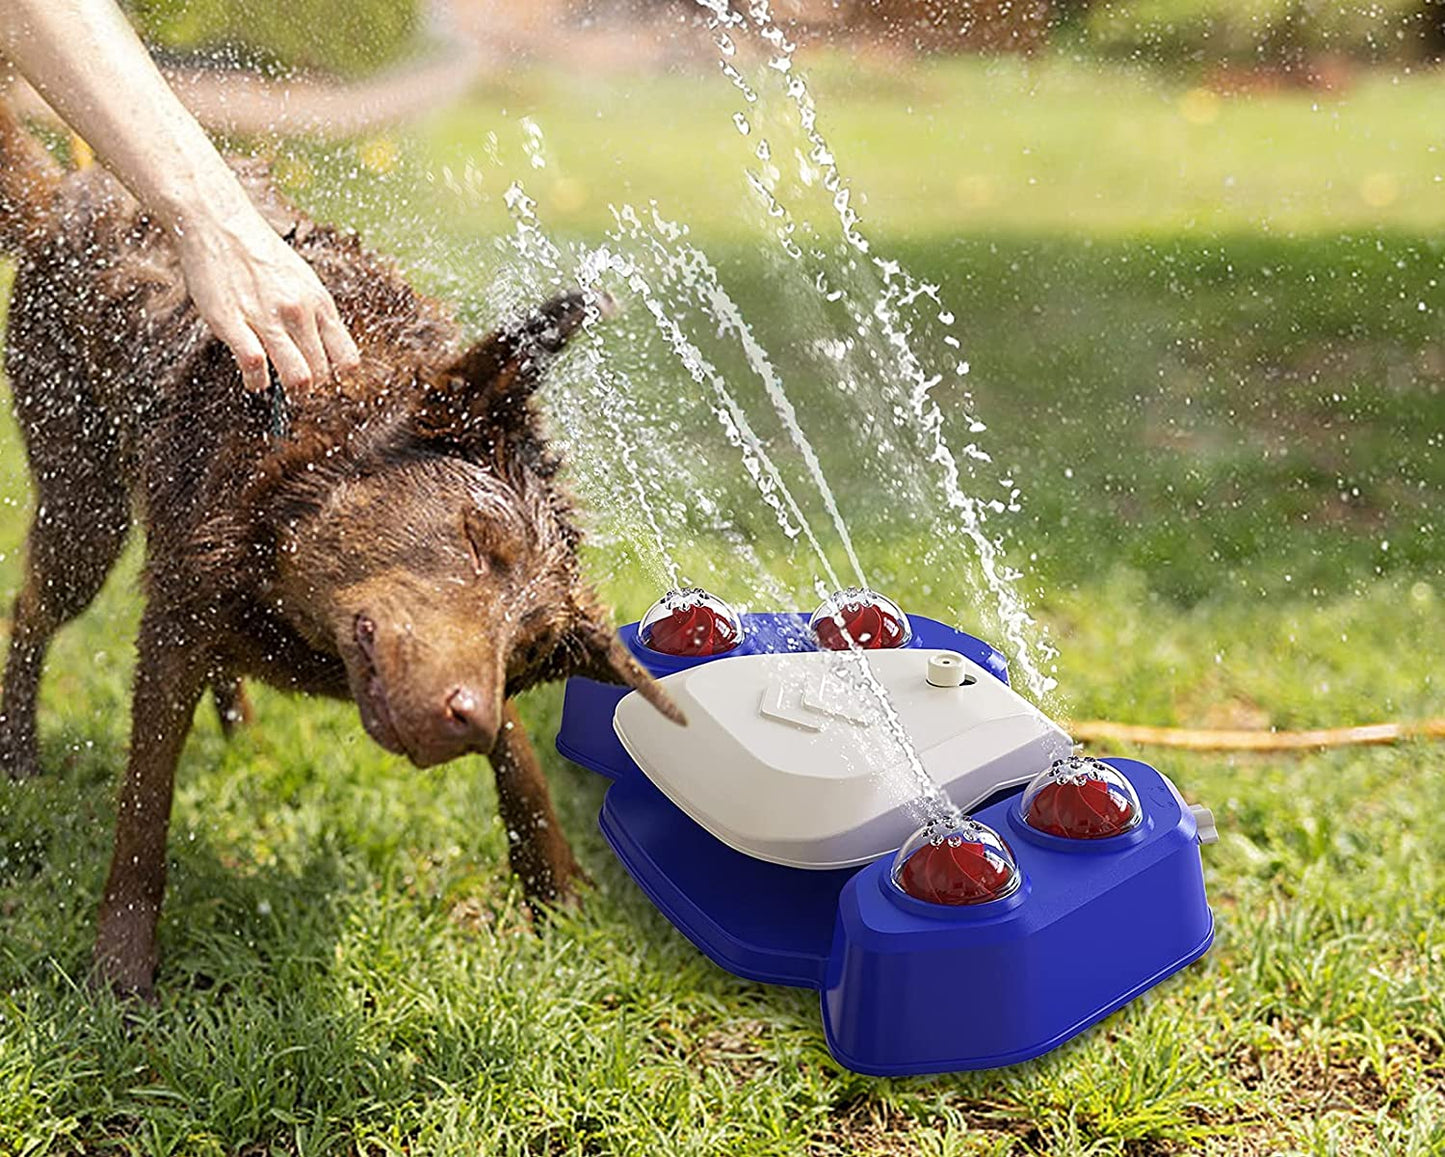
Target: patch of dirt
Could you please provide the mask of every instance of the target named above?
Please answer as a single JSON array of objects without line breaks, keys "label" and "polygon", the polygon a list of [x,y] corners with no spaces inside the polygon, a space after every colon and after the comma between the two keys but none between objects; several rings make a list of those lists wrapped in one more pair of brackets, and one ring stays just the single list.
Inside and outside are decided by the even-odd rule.
[{"label": "patch of dirt", "polygon": [[[887,1102],[864,1096],[858,1096],[835,1107],[824,1126],[813,1134],[807,1152],[810,1157],[903,1157],[920,1151],[916,1132],[925,1128],[945,1129],[943,1119],[924,1123],[902,1112]],[[982,1141],[997,1143],[1012,1139],[1021,1153],[1045,1153],[1043,1135],[1034,1120],[1010,1117],[1004,1108],[990,1114],[986,1104],[979,1103],[966,1116],[967,1129]],[[1138,1157],[1156,1157],[1155,1153],[1140,1151]]]},{"label": "patch of dirt", "polygon": [[1147,1139],[1131,1139],[1124,1142],[1123,1151],[1128,1157],[1171,1157],[1192,1151],[1158,1139]]},{"label": "patch of dirt", "polygon": [[773,1064],[765,1052],[765,1042],[769,1034],[769,1026],[762,1020],[742,1017],[701,1032],[700,1024],[698,1034],[691,1038],[694,1042],[688,1059],[697,1071],[726,1072],[736,1087],[741,1088],[762,1075]]},{"label": "patch of dirt", "polygon": [[1215,730],[1268,730],[1271,726],[1272,718],[1268,710],[1247,696],[1231,696],[1208,703],[1198,715],[1181,713],[1182,718],[1198,718],[1201,728]]},{"label": "patch of dirt", "polygon": [[479,935],[486,931],[495,936],[519,936],[528,934],[532,929],[533,914],[528,904],[520,903],[516,906],[504,905],[499,908],[482,897],[468,896],[457,900],[450,909],[448,915],[452,923],[462,931],[470,935]]},{"label": "patch of dirt", "polygon": [[1228,673],[1216,668],[1197,681],[1180,688],[1174,696],[1174,716],[1187,726],[1215,730],[1268,730],[1273,722],[1270,712],[1250,696],[1231,688]]},{"label": "patch of dirt", "polygon": [[[1261,1052],[1252,1050],[1237,1057],[1234,1063],[1244,1088],[1259,1093],[1269,1108],[1223,1116],[1216,1122],[1229,1144],[1211,1151],[1250,1157],[1274,1154],[1291,1145],[1290,1123],[1334,1115],[1342,1124],[1392,1105],[1394,1099],[1384,1082],[1361,1058],[1297,1045]],[[1365,1122],[1358,1122],[1362,1135],[1367,1129]]]},{"label": "patch of dirt", "polygon": [[1387,1091],[1377,1075],[1356,1058],[1320,1058],[1301,1049],[1266,1055],[1260,1060],[1261,1083],[1278,1083],[1282,1088],[1282,1100],[1293,1103],[1306,1113],[1319,1114],[1333,1110],[1374,1111],[1385,1105],[1389,1099]]}]

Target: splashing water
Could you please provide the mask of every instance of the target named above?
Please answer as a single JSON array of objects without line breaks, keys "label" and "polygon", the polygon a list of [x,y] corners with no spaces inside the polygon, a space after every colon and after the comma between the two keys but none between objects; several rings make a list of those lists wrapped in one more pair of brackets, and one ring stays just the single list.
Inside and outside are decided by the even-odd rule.
[{"label": "splashing water", "polygon": [[[748,365],[764,385],[766,394],[806,465],[862,587],[868,585],[853,542],[813,446],[804,433],[797,414],[768,355],[717,278],[716,270],[699,250],[684,244],[670,252],[654,238],[650,250],[659,260],[669,284],[680,282],[696,291],[706,303],[708,315],[719,323],[719,333],[737,337]],[[905,769],[908,792],[902,799],[919,807],[928,821],[942,821],[957,815],[957,810],[935,784],[883,685],[878,680],[863,651],[852,645],[833,659],[836,674],[876,705],[883,744],[863,744],[865,767],[883,776],[901,766]],[[736,401],[714,369],[682,334],[676,320],[670,317],[649,284],[629,265],[629,285],[646,295],[648,307],[668,335],[675,350],[697,382],[710,384],[724,404],[718,415],[733,435],[736,422],[745,422]],[[798,516],[827,583],[815,582],[815,592],[821,597],[842,585],[817,537],[779,478],[791,511]],[[616,213],[619,227],[638,237],[642,222],[630,206]],[[755,472],[754,459],[745,452],[744,460],[766,501],[772,501],[767,482]],[[744,424],[745,438],[774,477],[777,469],[757,447],[756,435]],[[653,214],[660,231],[674,238],[681,237],[681,229]]]},{"label": "splashing water", "polygon": [[[803,430],[797,413],[767,352],[755,337],[741,310],[721,284],[716,269],[701,251],[683,242],[669,255],[654,242],[654,251],[659,253],[667,285],[690,287],[702,298],[706,313],[717,322],[720,335],[732,334],[739,342],[748,365],[763,384],[768,398],[794,445],[803,457],[810,480],[817,489],[859,585],[867,588],[868,583],[851,535],[816,452]],[[633,238],[641,233],[641,221],[630,205],[615,214],[619,228],[631,227]],[[653,217],[658,227],[680,237],[680,230],[654,213]],[[830,573],[836,587],[838,580]]]},{"label": "splashing water", "polygon": [[[655,326],[691,379],[713,397],[713,415],[786,538],[805,537],[818,568],[813,589],[821,596],[842,584],[810,522],[725,380],[687,335],[680,322],[639,264],[607,248],[574,248],[569,276],[567,255],[541,228],[532,199],[514,182],[505,199],[515,221],[511,246],[527,267],[544,271],[553,288],[572,280],[595,290],[610,273],[620,277],[645,307]],[[726,323],[721,331],[736,336],[818,490],[861,583],[866,582],[850,534],[821,466],[771,361],[703,255],[690,245],[670,250],[653,236],[649,250],[669,290],[681,283],[695,288]],[[854,646],[831,657],[838,677],[876,705],[875,722],[855,751],[838,753],[846,760],[860,760],[866,770],[894,784],[899,801],[916,807],[927,822],[944,825],[959,814],[929,774],[898,713],[861,650]],[[656,506],[643,479],[657,475],[637,465],[642,445],[630,423],[617,421],[617,412],[630,408],[622,380],[604,365],[597,344],[586,344],[579,365],[592,385],[592,413],[600,408],[635,497],[671,585],[679,585],[680,567],[668,549]],[[789,596],[749,552],[754,585],[768,590],[776,605],[786,606]],[[620,236],[642,236],[640,217],[626,205],[616,213]],[[679,227],[658,217],[659,230],[675,239],[683,234]],[[529,131],[529,148],[541,148],[541,134],[533,126]]]},{"label": "splashing water", "polygon": [[[750,0],[745,12],[721,0],[697,0],[715,36],[721,70],[750,106],[759,105],[759,93],[736,68],[737,34],[753,34],[770,53],[766,68],[783,78],[783,92],[809,148],[807,159],[815,169],[799,164],[803,185],[817,181],[828,195],[840,235],[851,256],[839,266],[815,249],[805,252],[796,239],[809,233],[777,193],[781,176],[768,139],[761,140],[753,153],[760,164],[746,170],[747,181],[762,202],[786,259],[803,270],[824,301],[841,304],[856,334],[865,339],[867,357],[875,371],[891,362],[895,372],[872,375],[885,399],[897,401],[904,390],[915,443],[936,468],[943,502],[934,519],[933,547],[927,561],[946,566],[959,547],[969,548],[990,592],[1006,646],[1029,691],[1040,698],[1052,692],[1057,682],[1043,670],[1057,656],[1028,613],[1014,585],[1021,574],[1005,565],[999,543],[986,531],[987,511],[1017,510],[1018,491],[1010,485],[1009,503],[983,503],[965,490],[959,462],[945,435],[943,410],[933,394],[943,375],[929,373],[912,345],[916,321],[909,313],[922,300],[935,305],[939,324],[951,327],[955,316],[942,305],[939,286],[919,283],[896,261],[874,255],[832,150],[819,129],[814,99],[793,58],[796,47],[777,23],[766,0]],[[980,463],[990,463],[989,456],[972,443],[962,453]],[[965,413],[970,432],[981,433],[985,425]],[[969,372],[968,362],[958,360],[953,371],[961,379]],[[961,348],[950,333],[942,340],[951,350]],[[870,278],[861,260],[868,259],[877,275]],[[850,351],[834,346],[840,364]]]},{"label": "splashing water", "polygon": [[[621,298],[625,313],[587,331],[549,389],[550,413],[585,504],[597,517],[594,538],[610,547],[609,566],[630,552],[658,590],[694,584],[704,571],[739,609],[799,606],[849,584],[868,585],[859,526],[870,543],[886,545],[897,530],[911,578],[925,575],[922,592],[956,623],[984,619],[985,632],[1005,644],[1024,689],[1040,698],[1054,685],[1044,668],[1055,654],[1027,614],[987,517],[1020,508],[1012,479],[988,478],[992,458],[974,441],[955,451],[944,423],[982,434],[963,386],[969,370],[939,286],[923,282],[872,249],[786,38],[763,2],[735,12],[720,2],[698,1],[714,34],[720,69],[744,102],[732,124],[745,151],[743,197],[775,244],[764,248],[770,287],[786,301],[786,333],[770,332],[768,311],[745,310],[715,261],[655,204],[611,206],[613,225],[599,245],[557,241],[544,229],[522,179],[509,179],[503,199],[514,227],[497,245],[505,259],[478,312],[495,313],[578,284]],[[878,703],[877,724],[852,758],[878,773],[931,824],[946,826],[957,812],[939,791],[861,652],[835,653],[839,677]],[[485,165],[504,169],[499,139],[489,133],[484,158],[441,173],[441,183],[466,198],[487,199]],[[520,120],[521,152],[533,177],[555,171],[541,124]],[[790,383],[800,369],[831,389],[800,409]],[[475,282],[459,272],[445,288],[455,298],[475,297]],[[435,277],[469,260],[465,252],[447,252],[430,272]],[[750,80],[745,56],[760,49],[765,59]],[[829,482],[829,470],[850,485],[840,492]]]}]

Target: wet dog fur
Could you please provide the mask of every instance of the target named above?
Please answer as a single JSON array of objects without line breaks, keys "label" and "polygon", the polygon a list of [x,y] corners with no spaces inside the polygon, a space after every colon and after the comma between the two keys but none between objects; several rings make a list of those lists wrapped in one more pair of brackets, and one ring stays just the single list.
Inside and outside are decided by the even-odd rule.
[{"label": "wet dog fur", "polygon": [[596,312],[581,294],[566,294],[469,346],[452,316],[351,235],[310,220],[280,200],[260,171],[240,170],[256,205],[325,282],[363,354],[360,368],[337,383],[290,400],[289,431],[277,437],[275,398],[245,392],[231,354],[209,334],[186,299],[173,246],[102,169],[63,174],[0,105],[0,246],[17,260],[5,360],[15,411],[25,439],[36,500],[0,698],[0,768],[20,779],[40,773],[36,701],[45,651],[56,630],[87,607],[115,563],[133,521],[145,529],[144,610],[139,630],[130,745],[95,952],[96,976],[123,993],[152,991],[174,773],[197,703],[210,688],[227,730],[250,716],[241,681],[252,677],[289,690],[354,699],[373,739],[425,767],[476,750],[490,755],[513,868],[534,901],[566,899],[580,875],[512,698],[537,683],[577,673],[634,687],[675,718],[675,709],[617,639],[577,565],[578,528],[532,404],[544,365]]}]

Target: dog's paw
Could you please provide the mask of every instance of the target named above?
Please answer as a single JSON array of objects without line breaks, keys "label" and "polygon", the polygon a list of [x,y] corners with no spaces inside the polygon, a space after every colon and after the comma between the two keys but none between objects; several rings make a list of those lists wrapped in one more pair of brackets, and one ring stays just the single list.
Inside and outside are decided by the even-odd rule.
[{"label": "dog's paw", "polygon": [[37,743],[33,735],[18,734],[16,730],[8,726],[4,719],[0,717],[0,773],[13,780],[26,780],[38,776],[41,772]]},{"label": "dog's paw", "polygon": [[229,739],[241,728],[249,726],[253,722],[254,712],[243,683],[239,679],[216,684],[212,689],[212,695],[222,731],[225,737]]},{"label": "dog's paw", "polygon": [[524,896],[535,917],[541,917],[548,910],[578,911],[585,893],[594,887],[593,881],[569,853],[559,861],[536,864],[516,872],[522,885]]},{"label": "dog's paw", "polygon": [[153,916],[147,917],[142,904],[132,907],[112,908],[103,912],[94,949],[90,983],[93,990],[108,991],[123,999],[154,1000],[154,981],[158,959],[155,943],[155,922]]}]

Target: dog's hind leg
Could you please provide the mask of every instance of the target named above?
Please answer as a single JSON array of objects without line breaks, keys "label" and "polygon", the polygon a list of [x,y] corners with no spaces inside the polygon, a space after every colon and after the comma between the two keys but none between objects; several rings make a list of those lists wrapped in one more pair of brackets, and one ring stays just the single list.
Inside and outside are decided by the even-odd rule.
[{"label": "dog's hind leg", "polygon": [[66,314],[63,279],[53,271],[22,267],[11,301],[6,363],[15,413],[26,443],[36,508],[27,542],[23,581],[15,606],[0,704],[0,765],[13,777],[31,776],[39,771],[36,723],[37,698],[45,655],[54,633],[89,605],[119,556],[131,518],[114,428],[91,394],[78,341],[85,330]]},{"label": "dog's hind leg", "polygon": [[95,954],[96,977],[122,995],[150,995],[158,958],[156,936],[166,878],[166,847],[176,767],[198,703],[213,673],[187,625],[190,616],[158,610],[154,601],[143,616],[137,646],[137,674],[132,709],[132,730],[126,776],[118,797],[115,845],[101,906]]},{"label": "dog's hind leg", "polygon": [[490,758],[494,770],[500,815],[507,832],[510,864],[529,900],[553,905],[573,897],[576,883],[587,878],[575,859],[553,809],[548,784],[535,751],[526,734],[514,704],[509,699],[505,707],[503,724]]},{"label": "dog's hind leg", "polygon": [[0,701],[0,766],[13,778],[29,777],[39,772],[36,720],[38,693],[46,651],[55,632],[90,604],[122,550],[130,520],[128,502],[118,468],[106,445],[80,441],[85,434],[46,428],[37,439],[32,428],[30,435],[31,469],[36,485],[36,510],[27,542],[23,584],[16,600]]},{"label": "dog's hind leg", "polygon": [[229,739],[238,728],[250,725],[254,717],[253,709],[241,678],[224,677],[216,680],[211,687],[212,697],[223,734]]}]

